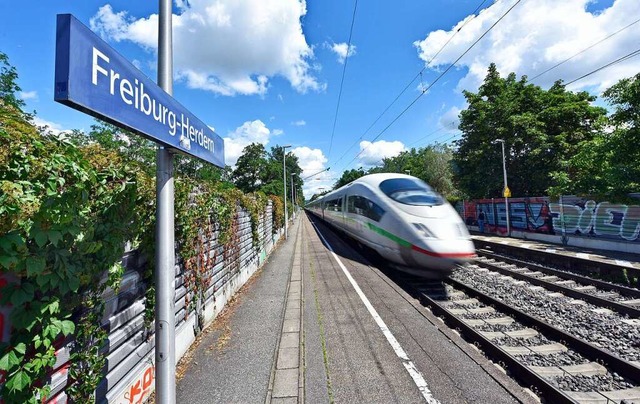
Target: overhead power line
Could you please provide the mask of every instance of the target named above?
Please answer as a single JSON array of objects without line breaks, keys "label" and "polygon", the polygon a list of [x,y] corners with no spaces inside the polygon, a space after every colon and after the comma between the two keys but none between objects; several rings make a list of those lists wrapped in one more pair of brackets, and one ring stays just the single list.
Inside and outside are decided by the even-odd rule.
[{"label": "overhead power line", "polygon": [[[369,131],[386,113],[406,91],[418,77],[420,77],[424,71],[431,63],[460,31],[473,19],[469,19],[449,37],[447,41],[425,65],[407,84],[394,99],[378,116],[359,138],[348,148],[344,152],[335,162],[334,165],[341,161],[344,156],[360,141],[364,138]],[[487,0],[483,0],[476,8],[472,14],[474,16]],[[335,128],[335,121],[334,123],[334,130]],[[333,138],[333,132],[332,134],[332,140]]]},{"label": "overhead power line", "polygon": [[[522,0],[518,0],[497,20],[472,44],[452,63],[432,82],[404,109],[369,143],[371,144],[376,140],[401,117],[432,87],[460,60],[481,40],[507,15],[512,11],[515,6],[519,4]],[[368,147],[368,145],[358,153],[347,165],[348,166],[360,156]]]},{"label": "overhead power line", "polygon": [[573,83],[591,75],[599,71],[616,64],[636,56],[640,55],[640,49],[638,49],[634,51],[611,62],[592,71],[569,82],[564,85],[568,85],[567,86]]},{"label": "overhead power line", "polygon": [[637,19],[629,24],[595,43],[575,54],[540,73],[534,77],[529,80],[532,81],[552,70],[567,62],[577,56],[581,54],[616,35],[626,29],[639,22],[640,22],[640,19]]},{"label": "overhead power line", "polygon": [[336,126],[341,97],[345,75],[347,65],[349,57],[349,53],[351,49],[351,44],[352,36],[356,13],[357,8],[358,0],[355,0],[354,8],[352,18],[348,42],[342,73],[342,75],[336,109],[334,117],[334,121],[331,135],[330,144],[327,160],[331,154],[332,144]]}]

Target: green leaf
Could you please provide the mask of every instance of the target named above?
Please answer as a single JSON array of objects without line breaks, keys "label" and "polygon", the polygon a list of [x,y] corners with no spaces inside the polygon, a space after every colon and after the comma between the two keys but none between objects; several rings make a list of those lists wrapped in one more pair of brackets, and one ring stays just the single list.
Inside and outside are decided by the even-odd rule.
[{"label": "green leaf", "polygon": [[57,246],[57,244],[63,237],[61,232],[56,230],[52,230],[48,232],[48,237],[50,242],[55,246]]},{"label": "green leaf", "polygon": [[21,370],[17,372],[13,375],[8,378],[6,382],[6,386],[11,392],[16,391],[22,391],[31,384],[31,377],[25,372]]},{"label": "green leaf", "polygon": [[46,265],[46,260],[42,257],[35,257],[31,256],[26,259],[27,270],[27,274],[30,276],[37,275],[41,274],[44,270]]},{"label": "green leaf", "polygon": [[59,312],[59,301],[56,300],[56,301],[51,302],[48,306],[48,307],[50,314],[54,314]]},{"label": "green leaf", "polygon": [[75,329],[75,324],[71,321],[67,320],[63,320],[61,324],[62,333],[66,336],[67,336],[74,333]]},{"label": "green leaf", "polygon": [[15,350],[19,353],[23,355],[25,354],[26,350],[26,346],[24,343],[20,343],[16,345]]},{"label": "green leaf", "polygon": [[5,269],[10,270],[14,267],[17,262],[17,258],[13,256],[6,256],[2,255],[1,257],[0,255],[0,266],[4,267]]},{"label": "green leaf", "polygon": [[20,363],[20,359],[17,356],[14,350],[12,350],[8,352],[1,358],[0,359],[0,369],[7,371],[10,371],[12,368]]},{"label": "green leaf", "polygon": [[34,294],[34,289],[33,285],[27,282],[20,285],[20,287],[14,290],[11,297],[11,303],[15,306],[19,306],[26,302],[33,300]]},{"label": "green leaf", "polygon": [[80,285],[80,279],[76,277],[72,277],[68,279],[68,285],[69,289],[73,292],[77,292],[78,289]]},{"label": "green leaf", "polygon": [[36,232],[33,236],[36,242],[39,247],[44,247],[48,239],[47,234],[44,232],[40,231],[36,231]]}]

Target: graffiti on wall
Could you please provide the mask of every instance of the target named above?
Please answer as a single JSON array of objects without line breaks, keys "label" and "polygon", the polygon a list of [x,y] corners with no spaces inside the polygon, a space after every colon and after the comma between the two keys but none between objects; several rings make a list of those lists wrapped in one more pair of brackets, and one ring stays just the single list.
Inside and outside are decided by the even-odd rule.
[{"label": "graffiti on wall", "polygon": [[[551,220],[548,198],[513,198],[509,200],[509,219],[511,228],[524,231],[543,233],[553,233],[553,226]],[[507,211],[504,199],[482,199],[484,200],[465,201],[464,206],[464,214],[466,225],[477,225],[477,218],[482,211],[485,217],[485,230],[492,232],[501,234],[506,233],[507,223]]]},{"label": "graffiti on wall", "polygon": [[[511,229],[527,232],[574,235],[631,241],[640,241],[640,205],[612,204],[608,202],[599,202],[576,197],[563,197],[561,202],[551,202],[548,197],[537,197],[533,198],[509,198],[509,218]],[[467,225],[476,226],[480,212],[484,213],[485,221],[484,230],[490,232],[500,234],[506,233],[507,223],[506,205],[504,199],[481,199],[483,200],[465,201],[462,208],[457,210],[463,215]]]},{"label": "graffiti on wall", "polygon": [[553,215],[553,226],[562,229],[568,234],[578,234],[609,238],[619,238],[629,241],[637,240],[640,232],[640,206],[636,205],[612,204],[608,202],[597,203],[593,200],[568,201],[564,199],[562,204],[558,203],[551,203],[550,208]]},{"label": "graffiti on wall", "polygon": [[155,374],[155,368],[153,364],[149,364],[139,376],[127,386],[122,396],[116,401],[120,404],[131,404],[135,403],[137,404],[145,402],[148,398],[154,386]]}]

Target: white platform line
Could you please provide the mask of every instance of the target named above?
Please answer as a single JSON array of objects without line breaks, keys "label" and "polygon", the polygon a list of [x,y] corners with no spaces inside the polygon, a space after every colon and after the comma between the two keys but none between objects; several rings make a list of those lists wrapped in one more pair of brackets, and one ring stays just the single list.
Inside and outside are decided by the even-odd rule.
[{"label": "white platform line", "polygon": [[439,404],[438,400],[434,398],[427,384],[419,370],[415,366],[394,336],[384,322],[354,279],[335,253],[330,245],[316,227],[318,233],[338,264],[371,315],[376,323],[379,327],[396,354],[402,361],[405,368],[414,381],[419,390],[427,403],[434,404]]}]

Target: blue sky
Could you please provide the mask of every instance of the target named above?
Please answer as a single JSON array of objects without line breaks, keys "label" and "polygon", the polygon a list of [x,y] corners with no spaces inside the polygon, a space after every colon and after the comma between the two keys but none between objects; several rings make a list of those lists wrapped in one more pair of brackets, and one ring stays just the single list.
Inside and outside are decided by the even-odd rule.
[{"label": "blue sky", "polygon": [[[332,168],[305,183],[306,197],[334,183],[345,169],[371,166],[406,149],[457,139],[458,112],[465,107],[462,90],[476,91],[490,62],[495,62],[503,76],[511,72],[531,78],[632,23],[629,27],[533,81],[546,89],[558,78],[569,82],[639,48],[640,26],[640,1],[634,0],[497,0],[434,0],[358,1],[353,25],[351,53],[346,53],[356,0],[192,0],[174,2],[174,97],[225,139],[226,164],[233,165],[245,145],[260,141],[268,150],[275,145],[291,144],[305,175]],[[16,66],[28,111],[37,111],[37,121],[55,132],[73,129],[88,130],[94,119],[53,101],[56,13],[70,13],[92,29],[152,79],[156,79],[157,1],[24,1],[0,3],[3,26],[0,30],[0,50],[8,55],[12,65]],[[633,58],[571,84],[571,90],[587,90],[597,95],[621,78],[638,74],[639,58]],[[514,7],[498,24],[442,77],[442,73],[515,3]],[[430,89],[397,119],[401,112],[429,85]],[[343,69],[345,73],[337,119],[336,114]]]}]

